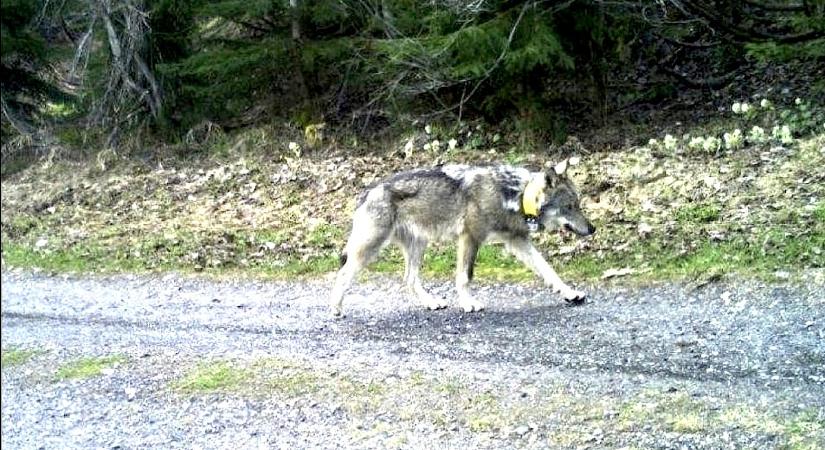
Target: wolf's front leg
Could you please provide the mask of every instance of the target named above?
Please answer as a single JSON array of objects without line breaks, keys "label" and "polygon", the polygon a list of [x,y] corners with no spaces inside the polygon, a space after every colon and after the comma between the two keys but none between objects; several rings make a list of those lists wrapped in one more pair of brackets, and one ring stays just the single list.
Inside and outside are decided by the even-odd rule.
[{"label": "wolf's front leg", "polygon": [[459,306],[466,312],[480,311],[484,309],[484,305],[473,297],[469,288],[469,283],[472,279],[475,262],[479,246],[478,242],[468,234],[463,234],[459,236],[457,248],[456,287],[458,294]]},{"label": "wolf's front leg", "polygon": [[552,267],[547,262],[541,254],[529,240],[525,238],[518,238],[506,242],[507,246],[514,255],[518,259],[541,277],[546,285],[552,288],[555,292],[559,292],[564,299],[569,302],[583,302],[586,296],[584,292],[575,289],[564,283]]}]

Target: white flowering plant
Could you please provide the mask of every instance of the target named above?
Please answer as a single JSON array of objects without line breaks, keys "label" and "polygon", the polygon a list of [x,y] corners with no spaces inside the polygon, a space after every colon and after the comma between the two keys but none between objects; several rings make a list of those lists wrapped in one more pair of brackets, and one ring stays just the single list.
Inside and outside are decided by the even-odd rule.
[{"label": "white flowering plant", "polygon": [[773,127],[772,132],[772,138],[777,141],[785,145],[789,145],[793,143],[794,139],[791,130],[791,128],[787,125],[778,126],[778,125]]},{"label": "white flowering plant", "polygon": [[703,145],[702,149],[706,152],[710,153],[711,152],[717,152],[721,147],[721,140],[714,136],[709,136],[704,139]]},{"label": "white flowering plant", "polygon": [[494,143],[501,139],[500,135],[487,130],[483,124],[460,121],[458,124],[429,123],[423,124],[415,122],[416,128],[415,133],[416,137],[416,148],[431,152],[458,152],[487,149]]},{"label": "white flowering plant", "polygon": [[822,133],[825,128],[825,110],[820,106],[815,106],[809,101],[800,97],[783,104],[776,104],[769,98],[763,97],[750,103],[745,101],[736,101],[731,104],[730,108],[735,120],[731,127],[708,135],[697,135],[685,134],[679,139],[667,133],[661,140],[652,137],[647,144],[649,148],[674,152],[685,151],[700,152],[737,151],[748,145],[759,146],[769,144],[793,145],[796,138],[809,133]]},{"label": "white flowering plant", "polygon": [[666,134],[664,138],[663,145],[664,143],[664,149],[671,152],[676,151],[678,146],[678,140],[670,134]]},{"label": "white flowering plant", "polygon": [[687,145],[689,149],[695,151],[702,150],[704,146],[705,140],[705,138],[700,136],[695,136],[690,139]]},{"label": "white flowering plant", "polygon": [[724,133],[723,137],[725,149],[728,150],[737,150],[743,147],[744,143],[743,135],[741,130],[738,128],[731,133]]},{"label": "white flowering plant", "polygon": [[747,141],[753,144],[760,145],[767,142],[767,136],[764,129],[758,125],[754,125],[749,132],[747,137]]},{"label": "white flowering plant", "polygon": [[753,105],[747,102],[734,102],[731,107],[732,112],[736,115],[743,116],[746,120],[750,120],[754,118],[758,115],[758,109],[756,105]]}]

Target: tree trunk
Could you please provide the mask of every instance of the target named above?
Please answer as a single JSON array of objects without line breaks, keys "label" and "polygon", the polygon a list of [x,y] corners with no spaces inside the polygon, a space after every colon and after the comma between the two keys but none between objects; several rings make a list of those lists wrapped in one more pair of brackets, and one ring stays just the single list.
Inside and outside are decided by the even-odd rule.
[{"label": "tree trunk", "polygon": [[290,10],[292,18],[291,27],[291,32],[292,42],[290,50],[291,57],[293,61],[293,70],[296,86],[296,90],[299,96],[298,103],[300,106],[299,116],[303,122],[309,120],[310,124],[317,119],[317,110],[314,104],[307,81],[307,76],[304,72],[303,61],[302,37],[300,19],[300,7],[299,0],[289,0]]},{"label": "tree trunk", "polygon": [[301,35],[299,11],[299,0],[289,0],[290,11],[292,16],[291,27],[291,35],[293,40],[297,41],[301,39]]}]

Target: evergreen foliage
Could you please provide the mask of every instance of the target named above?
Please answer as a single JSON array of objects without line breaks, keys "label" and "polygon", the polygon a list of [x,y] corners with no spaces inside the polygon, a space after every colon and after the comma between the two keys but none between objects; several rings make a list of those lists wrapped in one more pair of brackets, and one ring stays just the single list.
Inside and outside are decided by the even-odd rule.
[{"label": "evergreen foliage", "polygon": [[[682,86],[714,89],[727,84],[752,61],[825,61],[825,2],[821,0],[733,0],[691,0],[648,2],[501,0],[458,1],[440,0],[135,0],[133,8],[112,0],[77,0],[61,3],[58,23],[69,24],[66,31],[77,44],[87,34],[85,59],[101,80],[83,85],[91,103],[109,101],[109,105],[96,111],[119,112],[129,118],[150,112],[152,121],[166,123],[179,134],[206,120],[230,128],[285,119],[302,126],[323,122],[345,126],[392,123],[422,117],[483,118],[496,124],[506,120],[518,129],[563,135],[565,118],[574,114],[594,121],[635,103],[654,102],[676,94]],[[3,99],[35,102],[51,88],[39,75],[47,59],[46,44],[31,25],[42,4],[21,0],[2,0]],[[99,18],[109,4],[116,33],[123,41],[122,69],[117,69]],[[128,35],[133,21],[148,30],[146,37]],[[127,79],[113,84],[113,75],[129,73],[139,86]],[[112,91],[130,90],[127,96]]]},{"label": "evergreen foliage", "polygon": [[[197,24],[190,36],[193,50],[188,57],[161,66],[163,73],[182,82],[178,93],[185,102],[201,109],[192,116],[204,116],[219,121],[234,116],[263,99],[272,99],[267,108],[269,114],[279,117],[334,120],[361,114],[397,114],[412,108],[427,108],[434,94],[445,104],[467,101],[460,95],[470,89],[477,93],[465,107],[482,110],[486,97],[505,97],[512,87],[510,80],[543,88],[548,75],[557,70],[572,70],[576,65],[554,30],[552,12],[537,6],[494,4],[502,11],[489,10],[473,14],[435,2],[388,1],[365,7],[366,2],[304,1],[294,13],[286,2],[224,0],[205,3],[194,9]],[[301,39],[293,40],[290,35],[290,21],[294,18],[301,24]],[[315,115],[326,110],[326,117],[305,117]],[[488,103],[491,109],[501,105],[497,102]],[[315,106],[307,111],[307,103]]]},{"label": "evergreen foliage", "polygon": [[2,91],[3,113],[3,120],[15,120],[6,115],[18,115],[21,120],[30,119],[39,103],[62,96],[61,92],[51,83],[43,79],[39,71],[48,64],[46,41],[35,28],[33,24],[40,7],[39,3],[28,0],[0,0],[0,58],[2,62],[2,75],[0,75],[0,87]]}]

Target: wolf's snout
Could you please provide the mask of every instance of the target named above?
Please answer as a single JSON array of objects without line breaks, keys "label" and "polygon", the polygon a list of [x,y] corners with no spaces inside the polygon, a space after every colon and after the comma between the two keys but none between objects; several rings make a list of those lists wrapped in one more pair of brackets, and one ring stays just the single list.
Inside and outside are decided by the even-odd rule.
[{"label": "wolf's snout", "polygon": [[564,228],[580,236],[587,236],[591,235],[596,232],[596,228],[591,223],[587,222],[584,226],[579,225],[577,226],[573,226],[570,224],[565,224]]}]

